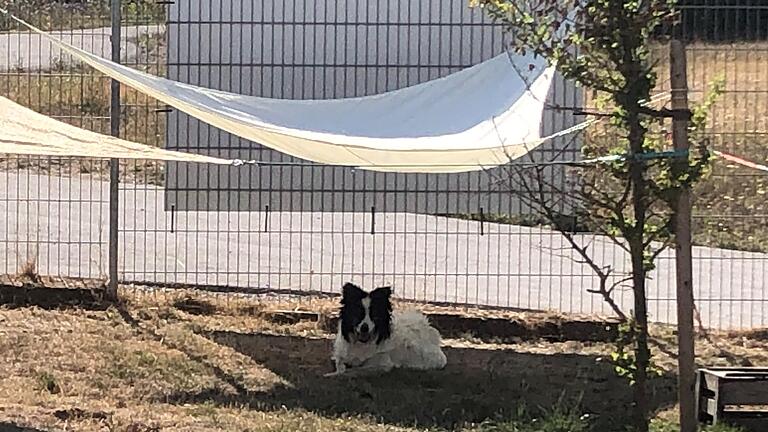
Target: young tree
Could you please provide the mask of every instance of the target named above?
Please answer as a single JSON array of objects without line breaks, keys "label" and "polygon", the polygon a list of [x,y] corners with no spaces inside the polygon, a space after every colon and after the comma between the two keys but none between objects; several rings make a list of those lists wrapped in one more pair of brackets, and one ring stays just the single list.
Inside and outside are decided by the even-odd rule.
[{"label": "young tree", "polygon": [[[694,132],[703,126],[713,95],[694,113],[652,108],[651,93],[657,85],[657,75],[650,49],[659,28],[674,21],[676,0],[473,0],[474,4],[484,8],[491,17],[506,26],[511,49],[519,54],[533,53],[546,59],[566,78],[598,93],[593,114],[604,117],[608,125],[582,143],[582,151],[586,159],[611,155],[615,157],[582,170],[565,191],[552,181],[546,166],[511,164],[500,181],[546,220],[552,222],[587,265],[599,276],[600,285],[592,291],[601,295],[621,318],[627,318],[612,298],[613,289],[628,281],[634,294],[633,314],[628,320],[632,356],[622,352],[617,359],[631,377],[634,390],[635,412],[632,426],[639,432],[647,432],[649,412],[646,387],[650,365],[646,280],[656,258],[674,239],[673,215],[676,191],[697,181],[704,173],[709,157],[702,140],[694,154],[662,153],[668,141],[663,131],[665,121],[678,116],[691,120]],[[571,208],[593,231],[608,236],[631,257],[631,273],[613,283],[612,267],[599,265],[590,255],[589,244],[583,244],[568,228],[555,223],[560,217],[558,209],[564,206]],[[689,160],[684,169],[673,159],[683,157]]]}]

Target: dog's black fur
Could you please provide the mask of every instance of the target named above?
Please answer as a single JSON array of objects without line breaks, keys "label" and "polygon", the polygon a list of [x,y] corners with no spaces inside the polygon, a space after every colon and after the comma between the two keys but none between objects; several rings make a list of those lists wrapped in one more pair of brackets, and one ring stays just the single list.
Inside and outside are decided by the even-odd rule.
[{"label": "dog's black fur", "polygon": [[376,336],[376,343],[380,344],[391,336],[391,327],[392,305],[390,300],[391,292],[391,287],[380,287],[368,293],[355,284],[347,282],[343,287],[342,304],[340,315],[342,335],[347,342],[351,342],[350,335],[354,334],[356,327],[366,318],[366,312],[362,301],[366,298],[370,298],[369,316],[375,327],[371,330]]}]

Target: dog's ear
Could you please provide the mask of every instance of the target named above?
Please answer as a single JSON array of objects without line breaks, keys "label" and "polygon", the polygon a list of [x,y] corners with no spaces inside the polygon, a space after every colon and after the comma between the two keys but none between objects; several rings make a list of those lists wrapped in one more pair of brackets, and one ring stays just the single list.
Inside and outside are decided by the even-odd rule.
[{"label": "dog's ear", "polygon": [[353,301],[359,300],[365,297],[366,293],[358,286],[350,282],[346,282],[342,289],[342,303],[348,300]]},{"label": "dog's ear", "polygon": [[391,320],[392,304],[390,298],[392,291],[392,287],[379,287],[372,291],[370,295],[372,301],[371,306],[373,312],[372,317],[375,323],[377,334],[378,332],[377,344],[379,344],[390,337],[391,333]]},{"label": "dog's ear", "polygon": [[372,291],[370,295],[372,299],[377,298],[385,299],[389,299],[391,296],[392,292],[392,288],[390,287],[380,287]]}]

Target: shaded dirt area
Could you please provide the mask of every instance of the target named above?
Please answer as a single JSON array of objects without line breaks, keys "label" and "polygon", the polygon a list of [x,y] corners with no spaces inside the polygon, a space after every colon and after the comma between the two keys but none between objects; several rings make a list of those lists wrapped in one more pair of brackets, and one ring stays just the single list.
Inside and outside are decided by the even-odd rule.
[{"label": "shaded dirt area", "polygon": [[[88,309],[69,304],[37,306],[18,302],[0,307],[0,369],[5,373],[0,383],[0,425],[16,430],[143,431],[363,431],[437,431],[490,432],[482,423],[514,419],[524,407],[534,414],[566,402],[585,414],[595,431],[622,431],[630,408],[630,387],[615,375],[608,359],[613,348],[610,343],[529,337],[514,343],[488,343],[473,337],[452,337],[445,340],[449,364],[444,371],[419,372],[405,371],[359,379],[322,377],[332,369],[329,357],[332,340],[321,319],[274,320],[292,310],[311,316],[311,301],[204,296],[194,292],[153,293],[122,287],[122,304]],[[768,342],[762,332],[709,335],[710,341],[699,339],[700,360],[706,365],[767,364]],[[666,416],[674,404],[674,333],[667,327],[654,329],[654,358],[665,374],[654,381],[653,409]]]},{"label": "shaded dirt area", "polygon": [[[496,416],[513,417],[518,406],[546,407],[555,405],[560,397],[580,399],[586,414],[594,418],[596,430],[622,430],[630,406],[628,385],[614,374],[610,365],[598,360],[596,356],[571,353],[528,353],[512,347],[474,347],[468,344],[450,347],[446,351],[449,363],[445,370],[432,372],[401,371],[385,376],[366,379],[326,379],[321,374],[332,370],[327,357],[331,341],[292,337],[215,332],[211,338],[248,356],[277,374],[291,384],[274,388],[267,392],[237,396],[222,394],[182,394],[176,396],[179,402],[188,403],[245,404],[249,406],[308,410],[334,416],[348,414],[377,416],[382,422],[404,426],[454,428],[466,422],[477,423]],[[656,396],[653,404],[657,409],[674,401],[674,379],[664,378],[655,382]]]}]

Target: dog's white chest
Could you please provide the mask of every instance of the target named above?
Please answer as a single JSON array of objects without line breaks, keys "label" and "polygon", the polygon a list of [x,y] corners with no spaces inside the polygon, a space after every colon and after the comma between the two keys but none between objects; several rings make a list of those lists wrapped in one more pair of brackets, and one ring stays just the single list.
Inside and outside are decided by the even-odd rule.
[{"label": "dog's white chest", "polygon": [[378,354],[382,351],[382,344],[377,344],[374,342],[365,344],[357,343],[343,343],[344,346],[341,353],[339,353],[344,360],[344,363],[351,367],[360,366],[370,359]]}]

